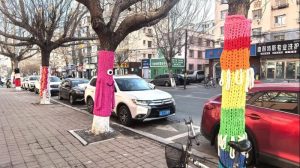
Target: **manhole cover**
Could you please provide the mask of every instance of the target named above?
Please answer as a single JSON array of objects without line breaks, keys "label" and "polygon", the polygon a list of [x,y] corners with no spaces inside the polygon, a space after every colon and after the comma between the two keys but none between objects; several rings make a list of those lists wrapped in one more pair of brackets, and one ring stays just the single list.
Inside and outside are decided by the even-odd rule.
[{"label": "manhole cover", "polygon": [[85,129],[71,130],[67,131],[69,132],[76,138],[84,145],[87,145],[92,143],[105,141],[114,139],[114,138],[120,133],[114,130],[115,129],[110,128],[110,132],[104,133],[103,134],[95,135],[92,133],[91,133],[89,129]]}]

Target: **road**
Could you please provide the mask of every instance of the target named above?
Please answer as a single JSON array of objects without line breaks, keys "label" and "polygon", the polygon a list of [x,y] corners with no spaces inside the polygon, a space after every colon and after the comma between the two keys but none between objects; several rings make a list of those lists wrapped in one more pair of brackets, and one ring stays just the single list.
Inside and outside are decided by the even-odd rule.
[{"label": "road", "polygon": [[[202,85],[198,84],[187,85],[187,89],[183,89],[183,86],[179,86],[175,88],[165,87],[158,87],[156,88],[165,91],[169,93],[174,97],[176,104],[176,115],[171,117],[166,120],[160,120],[145,122],[137,122],[133,125],[131,127],[136,130],[143,131],[148,133],[170,141],[177,142],[184,144],[186,143],[187,128],[184,124],[184,119],[188,119],[190,116],[193,119],[196,131],[200,133],[200,125],[202,113],[203,106],[206,101],[211,97],[220,94],[221,90],[220,88],[205,89]],[[205,138],[201,136],[200,139],[201,144],[199,147],[195,146],[194,148],[198,151],[217,157],[216,153],[214,149]],[[83,110],[87,109],[84,102],[77,102],[73,107]],[[58,100],[58,96],[53,96],[52,99],[68,105],[71,104],[66,100]],[[118,122],[116,117],[112,117],[112,121]]]}]

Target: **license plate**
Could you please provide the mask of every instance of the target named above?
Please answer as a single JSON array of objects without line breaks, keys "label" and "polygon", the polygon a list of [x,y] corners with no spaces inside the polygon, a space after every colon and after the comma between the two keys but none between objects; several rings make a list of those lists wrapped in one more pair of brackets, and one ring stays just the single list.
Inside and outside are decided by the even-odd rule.
[{"label": "license plate", "polygon": [[170,110],[162,110],[159,112],[159,116],[165,116],[170,114]]}]

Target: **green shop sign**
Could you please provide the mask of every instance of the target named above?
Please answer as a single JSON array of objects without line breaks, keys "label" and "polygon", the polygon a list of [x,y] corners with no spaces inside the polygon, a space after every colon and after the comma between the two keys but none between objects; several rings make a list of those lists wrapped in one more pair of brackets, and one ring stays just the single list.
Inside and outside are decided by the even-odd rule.
[{"label": "green shop sign", "polygon": [[[165,59],[150,59],[150,67],[167,67],[167,63]],[[174,58],[172,60],[172,67],[184,67],[184,59]]]}]

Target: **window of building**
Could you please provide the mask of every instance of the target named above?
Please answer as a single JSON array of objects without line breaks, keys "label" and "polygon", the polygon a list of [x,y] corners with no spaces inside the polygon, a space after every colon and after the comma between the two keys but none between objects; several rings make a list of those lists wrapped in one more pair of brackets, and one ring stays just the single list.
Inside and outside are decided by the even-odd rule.
[{"label": "window of building", "polygon": [[209,47],[210,47],[210,40],[208,38],[206,41],[206,46]]},{"label": "window of building", "polygon": [[194,50],[189,50],[189,57],[194,58]]},{"label": "window of building", "polygon": [[281,41],[285,40],[285,36],[283,35],[274,35],[274,41]]},{"label": "window of building", "polygon": [[198,64],[197,66],[197,70],[203,70],[203,65],[202,64]]},{"label": "window of building", "polygon": [[146,58],[146,54],[143,54],[143,58]]},{"label": "window of building", "polygon": [[297,93],[289,92],[280,92],[270,91],[265,93],[261,93],[262,95],[255,100],[252,104],[256,106],[266,108],[282,111],[295,114],[298,114],[298,104]]},{"label": "window of building", "polygon": [[145,45],[146,44],[146,40],[143,40],[143,45]]},{"label": "window of building", "polygon": [[152,29],[148,29],[148,33],[151,34],[152,34]]},{"label": "window of building", "polygon": [[148,59],[151,59],[152,55],[153,54],[148,54]]},{"label": "window of building", "polygon": [[285,25],[285,21],[286,15],[284,14],[285,15],[281,15],[275,16],[275,26],[280,26]]},{"label": "window of building", "polygon": [[220,42],[220,47],[224,47],[224,42]]},{"label": "window of building", "polygon": [[224,26],[221,26],[220,29],[222,36],[224,33]]},{"label": "window of building", "polygon": [[152,41],[148,41],[148,48],[151,48],[152,46]]},{"label": "window of building", "polygon": [[253,19],[261,19],[262,17],[262,9],[257,9],[259,10],[253,10],[252,13],[253,17],[252,15]]},{"label": "window of building", "polygon": [[202,38],[198,38],[198,45],[201,45],[202,43]]},{"label": "window of building", "polygon": [[281,7],[282,6],[287,5],[287,0],[275,0],[275,3],[277,7]]},{"label": "window of building", "polygon": [[228,0],[221,0],[221,4],[228,4]]},{"label": "window of building", "polygon": [[221,13],[221,20],[224,20],[228,12],[228,10],[222,10]]},{"label": "window of building", "polygon": [[198,52],[198,58],[203,58],[203,53],[200,49]]},{"label": "window of building", "polygon": [[194,69],[194,64],[189,64],[189,71],[193,71]]},{"label": "window of building", "polygon": [[190,36],[189,38],[190,44],[193,44],[193,39],[194,41],[193,36]]},{"label": "window of building", "polygon": [[260,27],[261,28],[256,28],[252,29],[252,36],[260,36],[261,34],[261,32],[262,28]]}]

